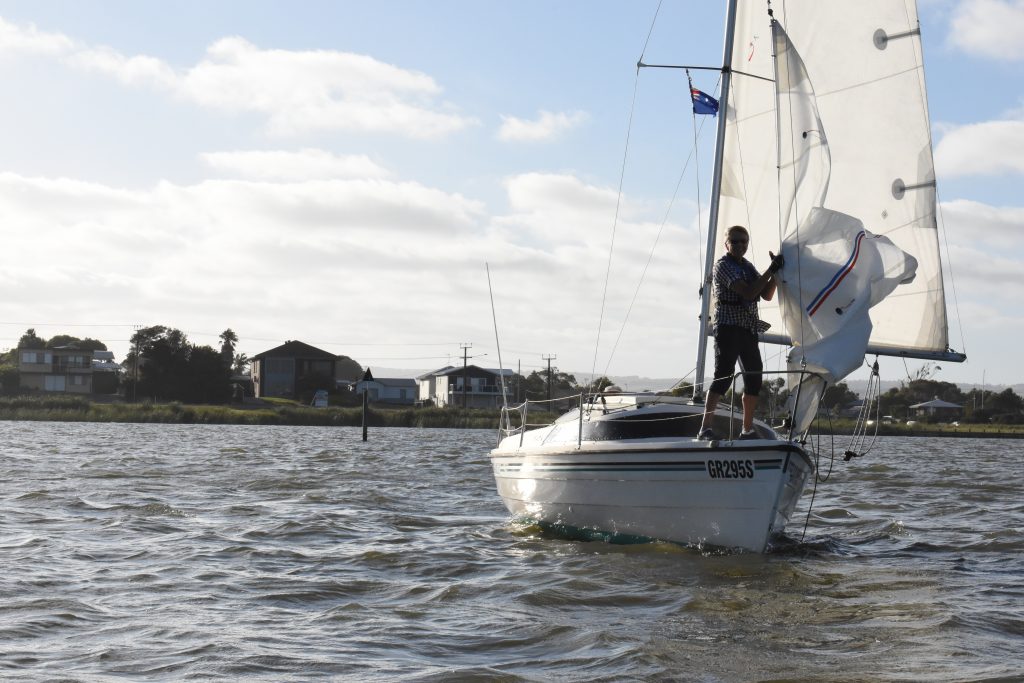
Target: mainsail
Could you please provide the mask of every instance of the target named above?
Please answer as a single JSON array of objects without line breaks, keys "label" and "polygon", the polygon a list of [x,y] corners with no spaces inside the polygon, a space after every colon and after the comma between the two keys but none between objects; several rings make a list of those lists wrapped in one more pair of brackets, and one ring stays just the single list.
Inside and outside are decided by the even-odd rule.
[{"label": "mainsail", "polygon": [[775,10],[775,33],[763,3],[739,3],[732,61],[734,79],[726,113],[726,136],[717,230],[722,236],[730,225],[747,225],[752,237],[748,258],[764,269],[768,251],[781,245],[786,262],[776,303],[761,304],[761,315],[786,342],[794,344],[790,367],[809,367],[835,382],[859,366],[868,345],[910,355],[946,353],[948,336],[936,221],[934,173],[917,14],[913,1],[877,0],[839,5],[818,0],[788,0]]}]

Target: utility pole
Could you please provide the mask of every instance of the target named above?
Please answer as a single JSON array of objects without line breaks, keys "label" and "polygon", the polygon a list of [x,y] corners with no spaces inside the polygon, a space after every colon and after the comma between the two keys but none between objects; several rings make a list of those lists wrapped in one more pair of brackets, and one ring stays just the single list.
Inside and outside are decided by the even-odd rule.
[{"label": "utility pole", "polygon": [[459,345],[463,352],[464,368],[463,373],[462,402],[462,407],[467,409],[467,389],[468,377],[467,373],[468,363],[468,349],[472,347],[472,343],[463,343]]},{"label": "utility pole", "polygon": [[140,349],[138,332],[141,328],[141,325],[133,325],[133,336],[135,340],[134,345],[133,368],[133,380],[131,388],[131,403],[137,402],[137,387],[139,376],[139,355]]},{"label": "utility pole", "polygon": [[552,380],[551,361],[558,357],[554,354],[548,354],[546,355],[542,355],[542,360],[547,361],[547,392],[548,410],[552,409],[551,403],[552,397]]}]

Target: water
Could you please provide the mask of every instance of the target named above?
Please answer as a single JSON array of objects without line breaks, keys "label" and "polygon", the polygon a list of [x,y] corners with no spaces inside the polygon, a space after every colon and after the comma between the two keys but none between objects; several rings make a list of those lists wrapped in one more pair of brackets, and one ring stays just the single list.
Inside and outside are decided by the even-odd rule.
[{"label": "water", "polygon": [[365,445],[357,429],[1,422],[0,679],[21,681],[228,680],[303,681],[317,680],[490,681],[607,680],[1024,681],[1024,441],[888,438],[868,458],[837,464],[829,482],[819,485],[803,542],[809,490],[780,547],[768,555],[709,554],[664,543],[622,545],[555,537],[510,521],[495,493],[486,453],[494,439],[490,431],[375,429]]}]

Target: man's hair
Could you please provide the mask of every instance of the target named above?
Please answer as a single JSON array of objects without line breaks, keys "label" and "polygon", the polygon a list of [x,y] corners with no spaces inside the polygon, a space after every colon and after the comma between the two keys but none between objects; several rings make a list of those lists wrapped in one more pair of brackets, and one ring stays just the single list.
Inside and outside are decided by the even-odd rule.
[{"label": "man's hair", "polygon": [[749,239],[749,233],[747,229],[743,226],[739,225],[733,225],[727,229],[726,234],[727,238],[735,232],[741,232],[745,234]]}]

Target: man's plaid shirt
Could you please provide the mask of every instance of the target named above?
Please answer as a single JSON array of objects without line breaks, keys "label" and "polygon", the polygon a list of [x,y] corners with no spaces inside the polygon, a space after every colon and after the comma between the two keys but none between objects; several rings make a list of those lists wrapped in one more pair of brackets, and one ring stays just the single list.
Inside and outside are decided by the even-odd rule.
[{"label": "man's plaid shirt", "polygon": [[738,261],[728,254],[724,254],[715,264],[713,278],[716,301],[713,329],[716,334],[719,325],[738,326],[749,330],[756,335],[768,327],[759,320],[758,313],[757,300],[747,301],[729,287],[734,281],[743,281],[749,284],[755,282],[760,276],[752,264],[743,257]]}]

